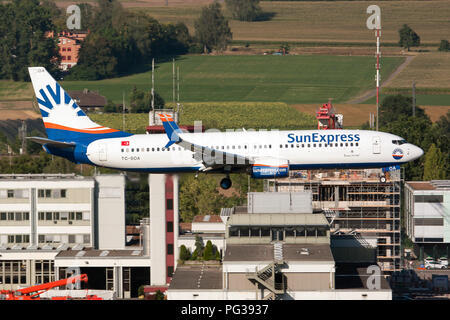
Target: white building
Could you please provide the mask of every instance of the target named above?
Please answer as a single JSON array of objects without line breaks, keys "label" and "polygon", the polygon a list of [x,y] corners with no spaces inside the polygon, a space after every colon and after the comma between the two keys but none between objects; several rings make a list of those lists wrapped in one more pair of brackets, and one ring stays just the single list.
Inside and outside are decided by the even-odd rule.
[{"label": "white building", "polygon": [[93,249],[104,250],[113,248],[117,250],[125,249],[125,175],[101,175],[93,177],[76,176],[72,174],[47,174],[13,175],[0,175],[0,289],[14,289],[39,283],[44,283],[58,279],[59,275],[55,271],[55,258],[58,253],[70,249],[74,250]]},{"label": "white building", "polygon": [[432,181],[424,181],[414,182],[412,181],[405,183],[405,209],[406,231],[408,236],[422,251],[424,248],[427,254],[432,255],[434,251],[438,250],[437,254],[448,254],[448,246],[450,243],[450,180],[434,180]]},{"label": "white building", "polygon": [[[323,214],[312,214],[311,202],[287,213],[279,212],[266,212],[266,207],[261,204],[268,199],[258,195],[252,197],[252,203],[245,209],[237,206],[226,221],[224,251],[221,263],[209,261],[199,263],[187,262],[183,265],[179,265],[174,274],[167,293],[168,300],[193,300],[197,299],[220,300],[268,300],[281,299],[285,300],[332,299],[377,299],[388,300],[392,299],[392,292],[386,280],[382,278],[380,268],[374,265],[378,270],[378,285],[371,287],[368,277],[370,276],[369,265],[355,267],[336,264],[330,245],[330,234],[328,222]],[[295,198],[312,199],[304,194],[297,194]],[[195,223],[208,223],[198,218]],[[209,233],[203,232],[201,237],[207,237]],[[196,230],[208,230],[207,226]],[[183,235],[178,240],[182,241]]]}]

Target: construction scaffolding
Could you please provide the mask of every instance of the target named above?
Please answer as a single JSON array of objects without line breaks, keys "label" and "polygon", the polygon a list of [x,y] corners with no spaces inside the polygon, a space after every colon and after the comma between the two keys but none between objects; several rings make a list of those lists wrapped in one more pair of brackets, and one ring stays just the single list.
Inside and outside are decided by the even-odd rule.
[{"label": "construction scaffolding", "polygon": [[[362,243],[369,244],[376,249],[377,263],[386,275],[401,269],[401,215],[400,211],[401,197],[401,170],[392,171],[387,175],[379,169],[366,169],[364,170],[306,171],[292,171],[289,178],[272,180],[268,180],[264,191],[279,192],[312,190],[313,209],[315,213],[323,213],[329,222],[331,234],[338,236],[343,235],[347,236],[352,235]],[[386,182],[380,182],[380,177],[386,175]]]}]

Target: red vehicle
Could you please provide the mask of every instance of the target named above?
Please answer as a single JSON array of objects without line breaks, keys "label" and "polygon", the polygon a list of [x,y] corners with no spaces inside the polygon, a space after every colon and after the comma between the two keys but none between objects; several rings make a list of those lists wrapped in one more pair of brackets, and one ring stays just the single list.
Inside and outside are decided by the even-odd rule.
[{"label": "red vehicle", "polygon": [[[45,292],[53,288],[65,286],[69,284],[73,284],[79,282],[83,282],[87,283],[88,279],[87,274],[82,274],[76,276],[48,283],[33,286],[26,288],[15,290],[0,290],[0,300],[40,300],[40,295]],[[50,300],[72,300],[76,299],[85,300],[104,300],[96,295],[87,295],[83,298],[73,298],[69,296],[52,297]]]}]

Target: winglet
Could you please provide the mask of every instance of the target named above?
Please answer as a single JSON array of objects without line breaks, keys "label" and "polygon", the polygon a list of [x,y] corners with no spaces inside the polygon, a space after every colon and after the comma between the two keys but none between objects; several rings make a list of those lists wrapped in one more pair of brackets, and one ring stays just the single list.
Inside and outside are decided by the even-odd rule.
[{"label": "winglet", "polygon": [[170,141],[166,144],[165,148],[169,147],[173,144],[181,141],[181,139],[178,134],[182,133],[182,131],[173,119],[172,115],[168,114],[164,114],[160,113],[162,114],[158,114],[162,122],[167,135]]}]

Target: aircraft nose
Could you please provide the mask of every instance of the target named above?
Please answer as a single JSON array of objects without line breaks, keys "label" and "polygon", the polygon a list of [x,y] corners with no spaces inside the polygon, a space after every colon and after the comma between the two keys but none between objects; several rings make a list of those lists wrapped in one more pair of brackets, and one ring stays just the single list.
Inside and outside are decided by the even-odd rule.
[{"label": "aircraft nose", "polygon": [[414,150],[413,155],[415,159],[420,158],[424,153],[424,152],[420,147],[414,146]]}]

